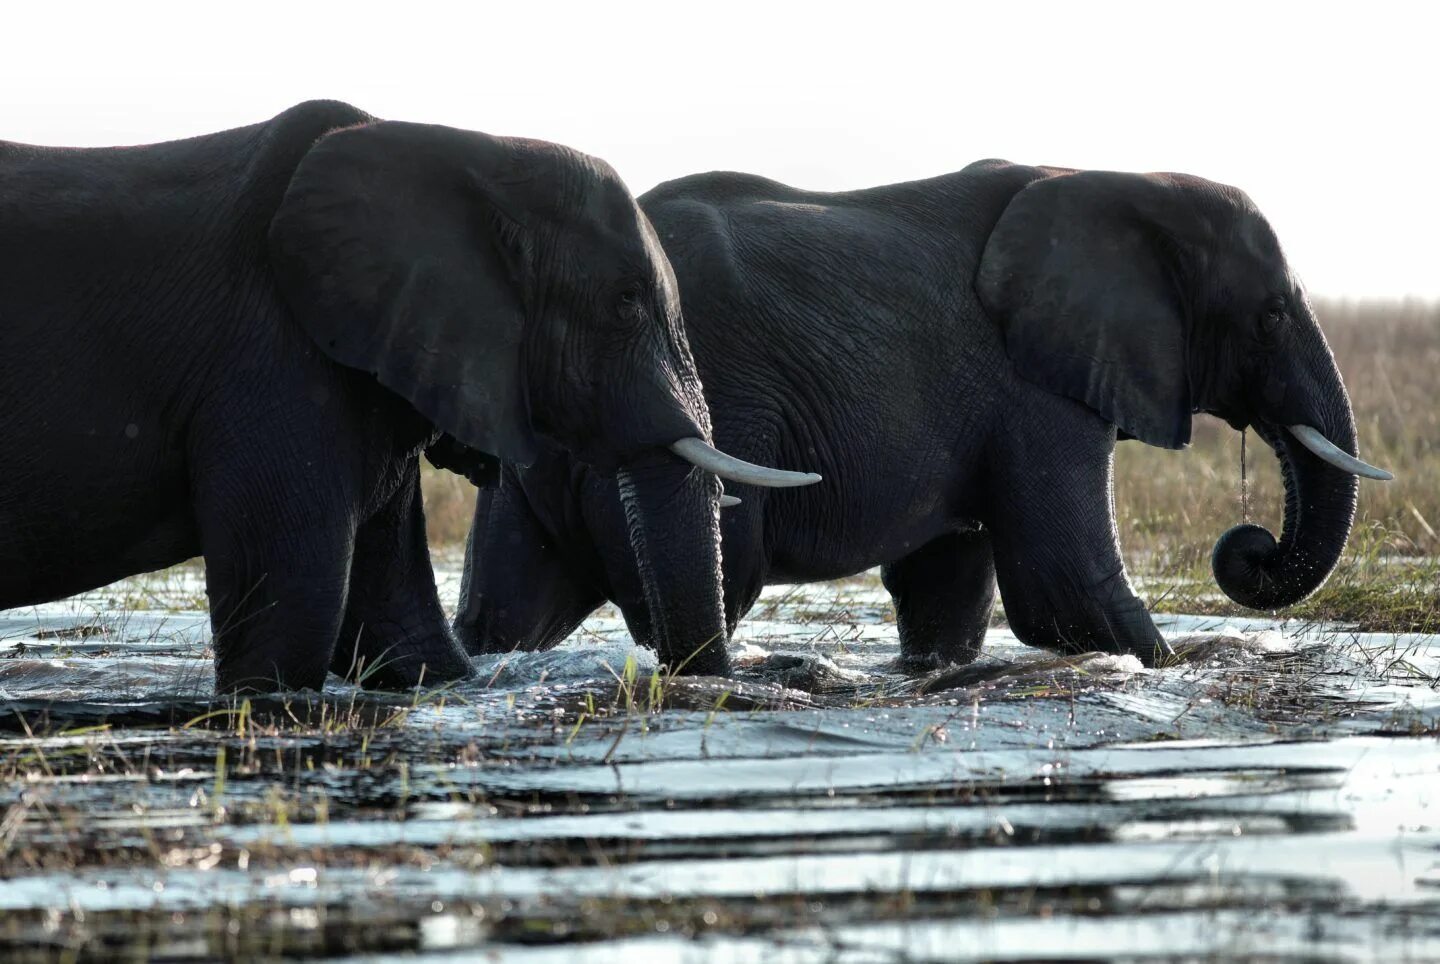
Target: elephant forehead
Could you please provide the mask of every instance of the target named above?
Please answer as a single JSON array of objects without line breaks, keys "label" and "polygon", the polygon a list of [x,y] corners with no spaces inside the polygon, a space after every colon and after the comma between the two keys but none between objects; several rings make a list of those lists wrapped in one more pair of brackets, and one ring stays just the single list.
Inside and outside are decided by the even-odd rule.
[{"label": "elephant forehead", "polygon": [[655,282],[662,301],[662,307],[669,313],[678,313],[680,309],[680,301],[677,281],[671,265],[655,230],[643,213],[636,207],[644,253],[655,274]]},{"label": "elephant forehead", "polygon": [[1298,292],[1303,290],[1298,279],[1288,265],[1281,243],[1266,219],[1257,211],[1251,209],[1233,220],[1231,230],[1222,235],[1217,246],[1218,265],[1228,276],[1232,287],[1240,283],[1242,278],[1248,278],[1264,287],[1267,292]]},{"label": "elephant forehead", "polygon": [[663,247],[651,223],[622,186],[617,190],[597,190],[587,199],[579,242],[584,251],[583,263],[588,273],[628,275],[636,279],[651,282],[662,294],[667,310],[679,310],[676,280]]}]

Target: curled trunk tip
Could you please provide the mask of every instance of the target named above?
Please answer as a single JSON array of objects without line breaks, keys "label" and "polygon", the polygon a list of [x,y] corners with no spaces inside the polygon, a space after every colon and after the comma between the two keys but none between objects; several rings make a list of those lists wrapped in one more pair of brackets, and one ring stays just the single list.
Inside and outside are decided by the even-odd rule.
[{"label": "curled trunk tip", "polygon": [[1323,585],[1339,560],[1353,523],[1358,485],[1356,476],[1317,456],[1291,431],[1267,423],[1254,426],[1280,459],[1285,489],[1285,508],[1282,534],[1279,540],[1261,525],[1245,524],[1230,529],[1217,541],[1212,556],[1212,570],[1218,585],[1235,602],[1256,610],[1273,610],[1298,603]]}]

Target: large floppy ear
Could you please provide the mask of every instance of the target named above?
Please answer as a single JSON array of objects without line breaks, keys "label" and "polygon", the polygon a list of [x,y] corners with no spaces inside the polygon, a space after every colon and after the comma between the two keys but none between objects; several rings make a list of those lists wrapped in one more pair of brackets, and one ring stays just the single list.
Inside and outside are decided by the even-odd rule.
[{"label": "large floppy ear", "polygon": [[1034,181],[1015,194],[989,237],[976,278],[976,291],[985,309],[1003,330],[1007,352],[1021,377],[1087,405],[1130,436],[1160,447],[1181,448],[1190,440],[1192,407],[1187,362],[1187,320],[1181,292],[1187,213],[1181,191],[1165,176],[1079,171]]},{"label": "large floppy ear", "polygon": [[476,450],[462,444],[452,436],[442,433],[440,437],[424,450],[425,458],[436,468],[450,471],[463,476],[478,488],[489,488],[499,484],[500,464],[493,456]]},{"label": "large floppy ear", "polygon": [[535,442],[526,395],[523,350],[526,316],[521,294],[526,263],[524,213],[506,207],[505,181],[523,176],[512,148],[499,138],[442,127],[391,121],[333,131],[302,158],[268,233],[272,268],[298,323],[327,355],[343,365],[370,372],[439,428],[464,444],[507,461],[527,463],[535,456]]}]

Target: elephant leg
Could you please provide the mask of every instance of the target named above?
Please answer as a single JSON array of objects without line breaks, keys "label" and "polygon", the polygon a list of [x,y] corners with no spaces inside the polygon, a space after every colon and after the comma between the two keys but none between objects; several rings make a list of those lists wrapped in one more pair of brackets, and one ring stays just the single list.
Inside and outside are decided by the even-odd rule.
[{"label": "elephant leg", "polygon": [[[727,524],[722,527],[723,556],[722,561],[723,600],[727,639],[734,634],[739,622],[754,605],[764,588],[764,568],[756,560],[755,540],[743,519],[733,528],[727,515],[721,515]],[[613,557],[606,571],[611,594],[622,614],[633,639],[639,640],[652,639],[652,622],[640,578],[632,556]],[[611,535],[612,544],[624,545],[619,534]],[[738,516],[738,509],[725,510]]]},{"label": "elephant leg", "polygon": [[[724,600],[727,634],[733,636],[739,622],[750,610],[759,598],[764,588],[763,574],[757,566],[726,565],[724,580]],[[731,548],[727,542],[724,547],[727,552]]]},{"label": "elephant leg", "polygon": [[588,572],[595,570],[594,549],[584,532],[568,532],[563,543],[547,531],[528,503],[513,469],[506,467],[496,485],[479,490],[474,519],[468,536],[459,605],[453,630],[471,654],[550,649],[564,641],[606,598]]},{"label": "elephant leg", "polygon": [[979,654],[989,623],[996,595],[995,572],[991,542],[987,532],[971,531],[941,536],[894,563],[882,567],[882,582],[894,601],[903,663],[920,668],[972,662]]},{"label": "elephant leg", "polygon": [[587,491],[584,512],[585,522],[592,533],[600,561],[599,572],[603,589],[602,602],[607,598],[619,610],[632,640],[643,646],[653,638],[652,620],[634,553],[631,549],[623,512],[617,492],[607,491],[611,484],[599,496],[593,491]]},{"label": "elephant leg", "polygon": [[740,620],[752,609],[762,593],[769,575],[768,557],[765,552],[763,507],[743,505],[722,511],[722,567],[724,586],[724,604],[728,634],[733,635]]},{"label": "elephant leg", "polygon": [[1058,411],[1048,431],[1013,433],[999,458],[986,523],[993,543],[996,575],[1009,626],[1025,644],[1066,652],[1102,651],[1135,655],[1150,666],[1171,651],[1128,581],[1117,540],[1112,493],[1113,430],[1087,414],[1068,408]]},{"label": "elephant leg", "polygon": [[351,552],[354,538],[348,493],[323,486],[307,486],[246,465],[217,475],[221,484],[211,488],[203,478],[197,488],[196,511],[205,563],[216,664],[217,693],[256,692],[323,688],[346,603]]},{"label": "elephant leg", "polygon": [[438,596],[426,538],[417,459],[412,458],[404,471],[404,479],[386,504],[358,528],[350,571],[348,603],[330,668],[339,675],[371,689],[402,690],[468,678],[472,672],[471,664],[448,627]]}]

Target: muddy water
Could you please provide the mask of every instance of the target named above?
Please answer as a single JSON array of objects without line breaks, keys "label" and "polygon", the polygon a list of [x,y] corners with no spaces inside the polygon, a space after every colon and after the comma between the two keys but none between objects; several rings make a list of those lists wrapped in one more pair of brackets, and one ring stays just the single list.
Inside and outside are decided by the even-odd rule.
[{"label": "muddy water", "polygon": [[[1440,637],[1372,635],[1335,627],[1171,617],[1161,627],[1187,658],[1160,671],[1108,656],[1057,660],[993,629],[982,662],[919,678],[894,671],[897,643],[885,596],[871,580],[769,591],[734,642],[734,679],[662,680],[612,612],[601,612],[558,651],[478,659],[475,683],[420,697],[377,697],[333,682],[324,695],[237,704],[212,699],[201,577],[182,569],[49,606],[0,615],[0,959],[208,959],[269,955],[468,960],[479,949],[499,960],[851,961],[1134,958],[1440,959]],[[455,571],[443,569],[444,589],[454,601]]]}]

